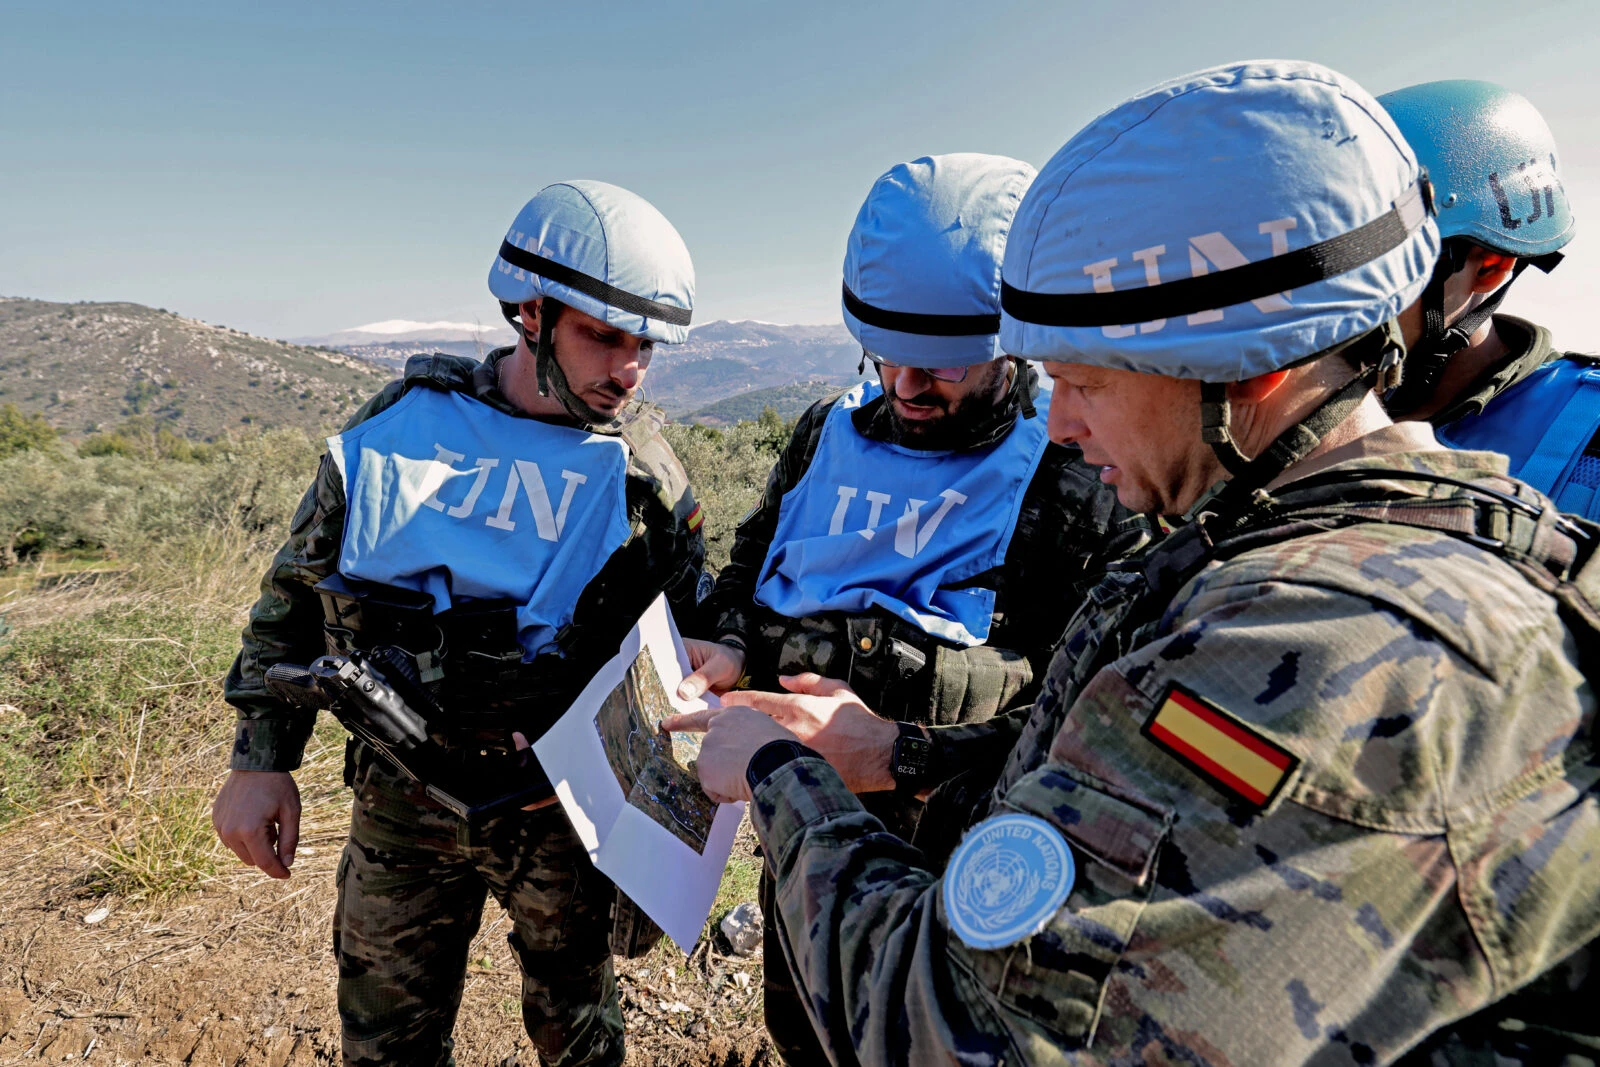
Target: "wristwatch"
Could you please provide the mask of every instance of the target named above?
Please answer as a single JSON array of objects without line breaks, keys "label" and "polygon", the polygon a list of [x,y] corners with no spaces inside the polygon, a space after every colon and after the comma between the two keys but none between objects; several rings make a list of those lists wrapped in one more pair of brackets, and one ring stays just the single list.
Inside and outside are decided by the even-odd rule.
[{"label": "wristwatch", "polygon": [[890,772],[896,783],[897,792],[911,794],[919,792],[935,782],[933,770],[934,744],[923,726],[907,722],[898,722],[899,737],[895,740],[890,759]]}]

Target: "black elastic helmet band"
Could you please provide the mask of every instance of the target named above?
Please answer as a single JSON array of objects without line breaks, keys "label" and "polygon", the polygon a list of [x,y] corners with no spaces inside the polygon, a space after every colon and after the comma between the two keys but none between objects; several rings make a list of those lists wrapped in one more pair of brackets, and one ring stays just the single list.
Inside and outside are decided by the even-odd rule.
[{"label": "black elastic helmet band", "polygon": [[991,335],[999,332],[1001,323],[1000,314],[940,314],[901,312],[877,307],[864,302],[845,284],[842,290],[845,309],[858,320],[867,325],[908,334],[943,337]]},{"label": "black elastic helmet band", "polygon": [[1087,327],[1119,325],[1173,318],[1236,305],[1309,285],[1336,276],[1377,259],[1403,244],[1429,217],[1420,181],[1399,197],[1388,212],[1356,229],[1307,247],[1224,270],[1150,286],[1096,293],[1043,293],[1017,289],[1002,280],[1001,303],[1005,312],[1024,322],[1055,327]]},{"label": "black elastic helmet band", "polygon": [[513,266],[568,287],[618,310],[677,326],[690,326],[692,310],[643,298],[532,252],[520,248],[508,241],[503,241],[499,253],[500,258]]}]

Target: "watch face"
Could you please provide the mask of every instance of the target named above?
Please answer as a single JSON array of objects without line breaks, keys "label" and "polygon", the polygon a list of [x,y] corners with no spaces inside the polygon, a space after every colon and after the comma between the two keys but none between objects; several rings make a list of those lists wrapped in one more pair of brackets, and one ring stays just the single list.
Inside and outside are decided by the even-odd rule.
[{"label": "watch face", "polygon": [[894,758],[894,773],[896,777],[918,778],[927,772],[932,745],[927,739],[908,737],[901,737],[896,743],[893,754]]}]

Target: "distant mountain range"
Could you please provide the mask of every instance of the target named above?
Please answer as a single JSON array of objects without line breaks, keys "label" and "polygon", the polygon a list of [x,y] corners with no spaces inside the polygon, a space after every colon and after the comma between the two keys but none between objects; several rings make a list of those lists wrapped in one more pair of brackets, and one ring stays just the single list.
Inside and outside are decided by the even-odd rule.
[{"label": "distant mountain range", "polygon": [[185,437],[208,439],[239,426],[296,426],[318,435],[336,427],[362,402],[393,376],[388,369],[337,351],[310,348],[250,335],[133,303],[60,303],[0,297],[0,404],[14,403],[25,412],[43,414],[55,428],[72,436],[113,428],[132,416],[147,416]]},{"label": "distant mountain range", "polygon": [[334,349],[399,370],[412,355],[442,352],[476,359],[493,348],[514,343],[515,335],[509,325],[502,321],[492,321],[487,323],[421,322],[406,320],[386,320],[318,336],[292,338],[292,343]]},{"label": "distant mountain range", "polygon": [[[0,401],[43,416],[69,437],[110,429],[135,416],[147,417],[188,438],[210,439],[239,426],[297,426],[315,435],[329,432],[395,375],[410,355],[440,351],[473,357],[513,340],[509,327],[454,323],[381,322],[297,342],[267,339],[132,303],[59,303],[0,296]],[[721,425],[758,417],[766,405],[791,418],[816,398],[854,382],[861,351],[843,326],[781,325],[748,320],[714,322],[692,329],[687,344],[660,348],[646,382],[646,395],[675,418]]]},{"label": "distant mountain range", "polygon": [[[706,409],[708,422],[721,424],[727,412],[711,412],[709,406],[724,399],[776,387],[815,384],[825,391],[857,380],[856,367],[861,357],[860,348],[842,325],[785,325],[749,320],[721,320],[692,328],[686,344],[659,348],[644,386],[648,397],[678,419]],[[301,343],[325,346],[398,370],[411,355],[439,351],[475,358],[495,346],[513,343],[515,335],[503,324],[426,323],[392,319],[321,336],[296,339]],[[785,416],[797,413],[789,410],[801,395],[815,399],[815,387],[770,398]]]}]

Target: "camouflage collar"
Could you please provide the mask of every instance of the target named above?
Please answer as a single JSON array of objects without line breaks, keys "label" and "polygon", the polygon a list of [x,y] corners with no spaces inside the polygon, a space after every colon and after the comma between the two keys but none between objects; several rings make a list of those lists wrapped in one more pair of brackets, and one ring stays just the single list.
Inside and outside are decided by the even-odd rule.
[{"label": "camouflage collar", "polygon": [[581,423],[566,417],[545,417],[533,416],[515,405],[504,395],[499,386],[500,362],[515,352],[515,346],[507,346],[490,351],[474,370],[472,391],[475,398],[488,405],[506,413],[574,427],[605,436],[624,436],[633,425],[643,419],[653,418],[658,410],[652,405],[636,397],[612,420],[599,424]]},{"label": "camouflage collar", "polygon": [[1434,427],[1441,427],[1465,417],[1478,415],[1497,395],[1523,379],[1557,354],[1552,351],[1551,335],[1548,330],[1525,320],[1497,313],[1492,320],[1494,329],[1513,354],[1479,378],[1456,401],[1434,415],[1428,420]]},{"label": "camouflage collar", "polygon": [[[971,432],[957,447],[962,451],[987,447],[1005,438],[1015,425],[1017,414],[1026,406],[1031,409],[1039,393],[1038,373],[1032,364],[1021,360],[1012,359],[1013,374],[1010,389],[1002,401],[988,417],[972,427]],[[892,415],[889,410],[886,395],[881,395],[853,413],[852,418],[857,431],[870,440],[898,444]]]}]

